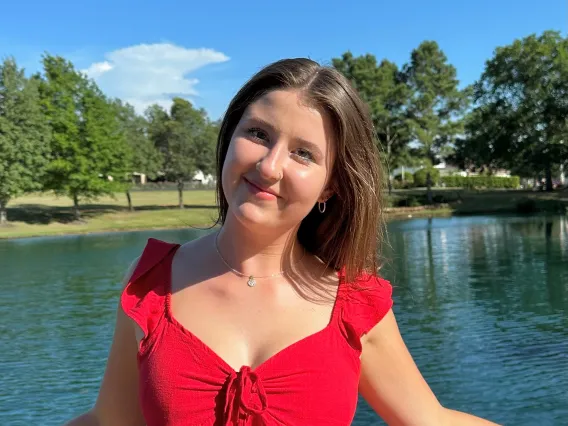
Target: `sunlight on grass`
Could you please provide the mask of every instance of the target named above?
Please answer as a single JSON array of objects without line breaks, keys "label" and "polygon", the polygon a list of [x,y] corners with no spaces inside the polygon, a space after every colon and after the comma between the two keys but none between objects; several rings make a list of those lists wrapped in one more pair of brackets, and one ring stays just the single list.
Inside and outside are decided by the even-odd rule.
[{"label": "sunlight on grass", "polygon": [[[8,206],[8,225],[0,228],[0,239],[39,236],[153,229],[183,228],[191,226],[210,227],[216,219],[215,192],[211,190],[193,190],[184,192],[184,201],[185,209],[178,209],[178,191],[136,191],[131,193],[135,212],[128,211],[125,194],[118,194],[114,197],[102,197],[95,201],[85,202],[80,205],[83,222],[74,221],[71,199],[64,197],[58,197],[52,194],[38,194],[28,195],[11,201]],[[537,207],[560,204],[568,206],[568,191],[560,191],[547,193],[524,191],[465,191],[457,189],[434,189],[433,194],[445,200],[430,208],[422,206],[411,208],[392,207],[385,210],[386,219],[435,216],[446,216],[454,214],[484,214],[504,212],[514,212],[520,202],[534,201]],[[422,189],[394,191],[390,201],[415,197],[424,198],[426,192]]]}]

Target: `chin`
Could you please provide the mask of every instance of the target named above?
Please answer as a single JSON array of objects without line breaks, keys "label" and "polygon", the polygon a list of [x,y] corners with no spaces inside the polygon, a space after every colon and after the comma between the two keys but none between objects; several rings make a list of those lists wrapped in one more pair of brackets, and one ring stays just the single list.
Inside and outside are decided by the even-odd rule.
[{"label": "chin", "polygon": [[277,219],[278,212],[271,209],[253,204],[254,203],[246,202],[236,206],[236,208],[230,208],[231,212],[239,222],[248,227],[256,227],[252,229],[257,231],[259,227],[264,228],[278,228],[282,227],[281,221]]}]

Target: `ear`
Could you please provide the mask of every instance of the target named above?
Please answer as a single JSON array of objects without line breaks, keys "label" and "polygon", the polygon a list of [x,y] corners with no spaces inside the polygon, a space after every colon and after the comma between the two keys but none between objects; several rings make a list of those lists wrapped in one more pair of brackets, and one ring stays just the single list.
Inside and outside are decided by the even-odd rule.
[{"label": "ear", "polygon": [[326,188],[321,194],[319,198],[318,197],[318,202],[322,202],[321,203],[325,202],[334,195],[334,190],[331,188]]}]

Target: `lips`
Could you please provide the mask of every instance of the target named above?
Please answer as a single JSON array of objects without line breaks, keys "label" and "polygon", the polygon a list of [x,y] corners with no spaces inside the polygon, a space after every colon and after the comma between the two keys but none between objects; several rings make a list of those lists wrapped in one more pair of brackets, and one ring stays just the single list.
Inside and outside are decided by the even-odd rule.
[{"label": "lips", "polygon": [[248,184],[252,187],[257,191],[264,193],[269,194],[275,197],[280,197],[275,192],[256,183],[251,181],[247,178],[243,178],[247,184]]}]

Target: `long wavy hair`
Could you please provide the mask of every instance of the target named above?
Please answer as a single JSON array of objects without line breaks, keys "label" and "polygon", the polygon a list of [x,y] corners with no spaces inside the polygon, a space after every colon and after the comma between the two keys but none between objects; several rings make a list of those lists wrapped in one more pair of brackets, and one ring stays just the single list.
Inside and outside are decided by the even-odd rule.
[{"label": "long wavy hair", "polygon": [[361,274],[377,272],[384,233],[384,223],[382,213],[384,179],[371,118],[367,106],[347,79],[334,68],[322,66],[309,59],[300,58],[280,60],[265,67],[247,81],[230,102],[221,124],[216,151],[217,180],[216,195],[219,208],[218,225],[225,222],[229,207],[222,185],[222,170],[233,133],[247,107],[268,92],[276,90],[300,90],[305,100],[327,112],[333,124],[336,158],[331,174],[331,183],[334,193],[327,202],[325,214],[318,213],[317,203],[303,220],[298,230],[298,239],[305,249],[336,270],[343,270],[347,280],[352,281]]}]

